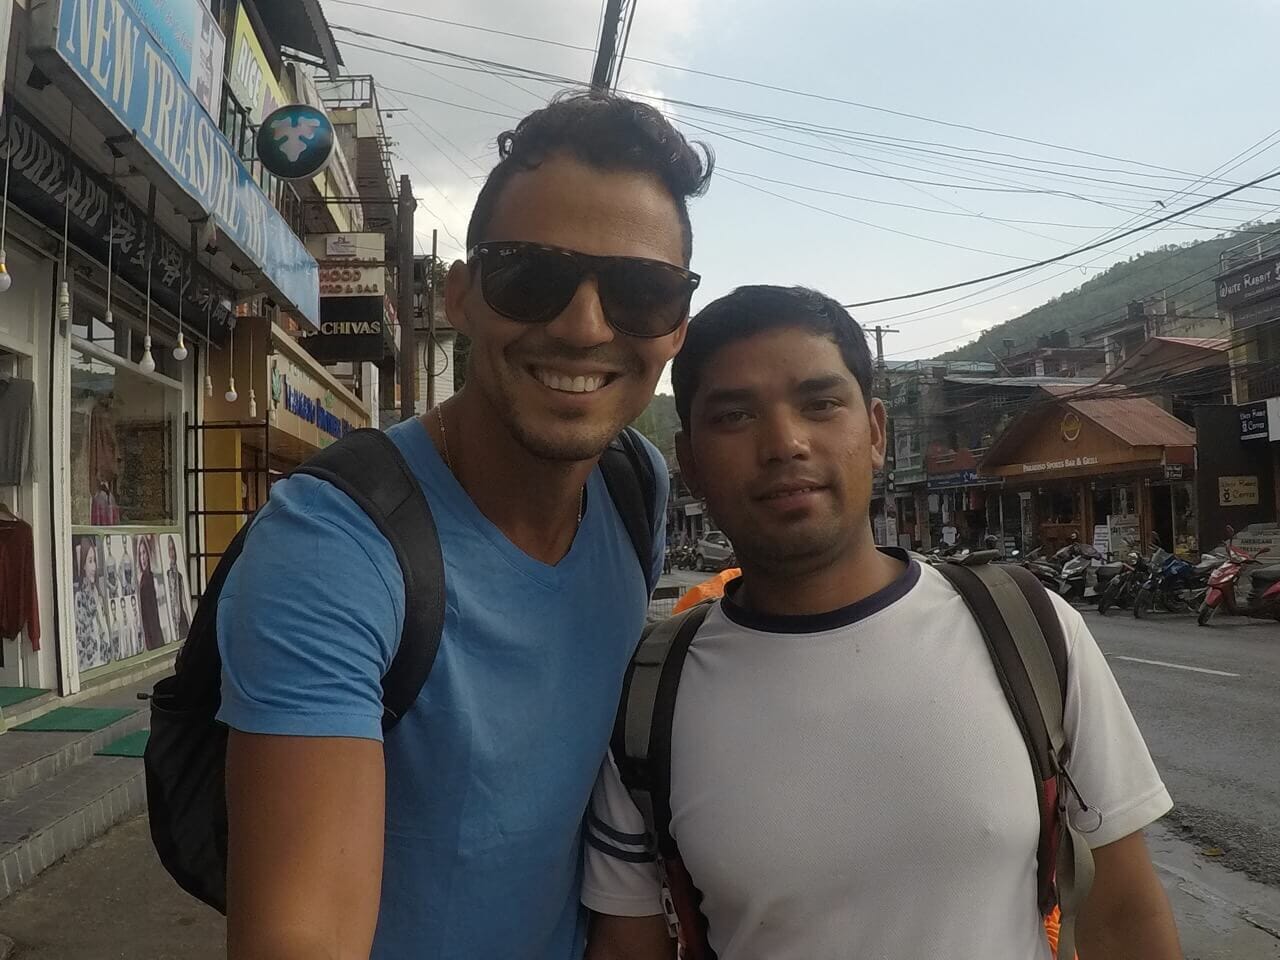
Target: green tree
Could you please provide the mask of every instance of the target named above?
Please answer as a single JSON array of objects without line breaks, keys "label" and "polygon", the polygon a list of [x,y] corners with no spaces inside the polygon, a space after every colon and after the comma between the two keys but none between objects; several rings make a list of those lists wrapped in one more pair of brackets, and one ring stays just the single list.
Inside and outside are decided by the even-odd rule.
[{"label": "green tree", "polygon": [[1221,252],[1275,228],[1278,224],[1250,224],[1212,239],[1180,245],[1167,245],[1136,255],[1071,290],[1015,318],[987,330],[971,342],[941,355],[939,359],[990,361],[992,352],[1003,354],[1002,340],[1015,340],[1017,350],[1033,346],[1038,337],[1062,330],[1070,331],[1074,342],[1083,331],[1124,317],[1129,302],[1164,295],[1176,304],[1180,315],[1213,315],[1216,279]]}]

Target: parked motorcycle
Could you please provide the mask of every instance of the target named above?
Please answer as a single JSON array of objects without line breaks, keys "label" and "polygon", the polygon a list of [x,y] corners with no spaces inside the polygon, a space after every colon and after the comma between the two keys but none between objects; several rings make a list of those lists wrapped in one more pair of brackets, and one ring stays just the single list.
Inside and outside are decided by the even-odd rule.
[{"label": "parked motorcycle", "polygon": [[1069,602],[1083,601],[1096,593],[1096,585],[1095,562],[1103,559],[1102,555],[1090,544],[1083,545],[1073,544],[1068,550],[1072,551],[1065,560],[1061,569],[1059,578],[1058,593]]},{"label": "parked motorcycle", "polygon": [[1207,626],[1220,609],[1225,609],[1228,614],[1260,618],[1274,618],[1280,621],[1280,565],[1251,571],[1251,592],[1243,609],[1237,603],[1237,583],[1246,566],[1259,564],[1258,558],[1268,552],[1269,548],[1264,548],[1253,554],[1236,547],[1232,543],[1236,531],[1229,526],[1226,550],[1228,559],[1213,572],[1209,579],[1209,589],[1199,609],[1197,621],[1200,626]]},{"label": "parked motorcycle", "polygon": [[1098,610],[1100,614],[1106,615],[1112,606],[1127,608],[1132,602],[1139,588],[1150,576],[1150,563],[1135,550],[1120,565],[1120,570],[1107,580],[1105,587],[1101,590],[1098,601]]},{"label": "parked motorcycle", "polygon": [[[1059,592],[1061,585],[1061,575],[1062,567],[1069,555],[1070,546],[1057,552],[1052,559],[1044,559],[1043,554],[1043,547],[1038,547],[1024,556],[1015,557],[1015,561],[1037,577],[1046,588],[1054,592]],[[1057,559],[1062,556],[1062,560]]]},{"label": "parked motorcycle", "polygon": [[1171,613],[1187,613],[1199,606],[1208,591],[1208,580],[1213,571],[1225,562],[1225,557],[1206,555],[1196,566],[1157,546],[1150,562],[1151,572],[1136,594],[1133,607],[1134,618],[1144,619],[1157,605]]}]

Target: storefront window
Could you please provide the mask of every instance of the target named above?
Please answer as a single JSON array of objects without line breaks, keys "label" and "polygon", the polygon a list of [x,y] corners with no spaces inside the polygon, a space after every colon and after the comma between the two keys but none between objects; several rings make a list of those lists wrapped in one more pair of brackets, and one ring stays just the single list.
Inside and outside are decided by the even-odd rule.
[{"label": "storefront window", "polygon": [[71,450],[72,524],[78,526],[175,526],[180,522],[176,505],[179,425],[182,411],[182,394],[180,384],[169,385],[115,363],[86,344],[71,354]]}]

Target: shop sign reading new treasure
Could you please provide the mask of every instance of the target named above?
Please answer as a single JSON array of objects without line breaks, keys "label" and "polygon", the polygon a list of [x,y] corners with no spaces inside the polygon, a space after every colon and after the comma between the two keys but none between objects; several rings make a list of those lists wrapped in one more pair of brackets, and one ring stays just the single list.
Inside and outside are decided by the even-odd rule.
[{"label": "shop sign reading new treasure", "polygon": [[153,38],[133,9],[117,0],[52,0],[33,11],[32,54],[56,76],[60,85],[89,92],[119,130],[136,138],[137,145],[168,180],[202,211],[210,215],[220,234],[260,269],[279,295],[314,329],[320,314],[317,264],[257,184],[162,46]]}]

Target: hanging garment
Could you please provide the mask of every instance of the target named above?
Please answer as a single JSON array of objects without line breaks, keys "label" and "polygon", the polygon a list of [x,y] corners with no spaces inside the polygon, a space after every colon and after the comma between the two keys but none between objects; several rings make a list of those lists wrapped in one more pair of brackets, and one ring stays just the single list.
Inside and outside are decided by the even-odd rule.
[{"label": "hanging garment", "polygon": [[33,650],[39,651],[40,631],[38,593],[36,583],[33,534],[30,525],[20,520],[0,522],[0,639],[16,639],[25,627]]},{"label": "hanging garment", "polygon": [[91,500],[90,521],[93,526],[114,526],[119,525],[121,518],[120,510],[114,495],[107,486],[106,483],[102,483],[98,491]]},{"label": "hanging garment", "polygon": [[119,449],[115,421],[109,403],[105,400],[100,400],[93,408],[90,414],[89,435],[90,485],[95,494],[100,491],[100,484],[111,484],[119,477]]},{"label": "hanging garment", "polygon": [[138,597],[145,644],[147,650],[159,649],[166,645],[161,626],[157,595],[156,582],[150,570],[146,570],[138,577]]},{"label": "hanging garment", "polygon": [[0,485],[20,485],[28,479],[31,458],[34,386],[32,381],[15,378],[0,379]]}]

